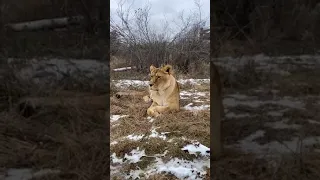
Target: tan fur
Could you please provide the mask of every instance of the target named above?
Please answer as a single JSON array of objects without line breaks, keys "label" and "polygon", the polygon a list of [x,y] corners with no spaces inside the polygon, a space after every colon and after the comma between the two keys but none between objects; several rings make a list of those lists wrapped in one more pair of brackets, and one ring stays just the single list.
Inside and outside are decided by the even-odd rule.
[{"label": "tan fur", "polygon": [[151,64],[150,69],[149,94],[149,96],[144,96],[143,99],[147,102],[152,102],[151,106],[147,109],[147,115],[156,117],[166,112],[177,111],[181,110],[180,109],[180,90],[179,85],[174,76],[173,75],[172,65],[166,65],[160,68],[157,68]]},{"label": "tan fur", "polygon": [[219,73],[215,65],[211,61],[210,66],[210,94],[210,113],[212,121],[211,121],[210,125],[212,128],[211,140],[212,150],[212,158],[217,158],[221,155],[223,146],[222,148],[221,127],[221,120],[223,115],[224,117],[224,110],[222,100],[222,87]]}]

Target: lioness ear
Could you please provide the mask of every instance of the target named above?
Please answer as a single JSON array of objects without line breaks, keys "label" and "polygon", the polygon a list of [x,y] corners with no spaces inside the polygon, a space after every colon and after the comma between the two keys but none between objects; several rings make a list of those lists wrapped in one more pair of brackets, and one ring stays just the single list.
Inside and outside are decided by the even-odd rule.
[{"label": "lioness ear", "polygon": [[170,74],[173,74],[172,66],[170,65],[166,65],[164,66],[163,66],[162,70]]},{"label": "lioness ear", "polygon": [[150,72],[156,68],[155,66],[151,65],[150,68]]}]

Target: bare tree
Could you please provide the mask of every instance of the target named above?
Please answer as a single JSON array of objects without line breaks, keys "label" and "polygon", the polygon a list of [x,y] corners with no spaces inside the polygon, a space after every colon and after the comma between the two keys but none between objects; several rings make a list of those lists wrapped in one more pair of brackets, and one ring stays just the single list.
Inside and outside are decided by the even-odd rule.
[{"label": "bare tree", "polygon": [[159,32],[159,30],[151,26],[150,4],[146,4],[145,6],[132,11],[132,3],[128,7],[124,7],[125,1],[121,0],[118,5],[117,14],[119,21],[117,21],[112,17],[110,26],[112,31],[115,31],[120,36],[121,42],[125,45],[121,46],[127,48],[122,49],[122,53],[126,55],[126,58],[132,60],[132,61],[138,70],[146,69],[150,64],[158,65],[158,66],[164,63],[171,63],[177,65],[182,70],[189,71],[190,64],[196,64],[201,59],[209,59],[209,43],[203,42],[200,38],[200,29],[204,27],[204,22],[201,16],[201,6],[199,2],[195,1],[195,4],[197,8],[197,12],[188,17],[185,17],[182,10],[178,19],[174,24],[179,29],[172,33],[173,29],[169,26],[170,22],[166,21],[162,25],[163,30]]}]

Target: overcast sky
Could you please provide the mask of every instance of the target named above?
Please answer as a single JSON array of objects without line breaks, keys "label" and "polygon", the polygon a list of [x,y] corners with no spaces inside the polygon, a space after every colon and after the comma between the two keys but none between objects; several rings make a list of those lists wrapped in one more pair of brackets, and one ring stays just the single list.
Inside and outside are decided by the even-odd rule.
[{"label": "overcast sky", "polygon": [[[127,6],[133,2],[132,7],[132,11],[136,9],[144,7],[148,2],[151,6],[150,13],[151,14],[150,23],[156,26],[158,25],[159,27],[159,22],[164,22],[165,20],[169,23],[173,23],[173,20],[177,20],[179,15],[183,9],[184,13],[184,17],[188,17],[192,12],[197,11],[197,6],[195,5],[194,0],[125,0]],[[197,0],[200,1],[201,7],[201,13],[202,19],[207,21],[206,23],[206,27],[209,27],[210,21],[210,0]],[[117,21],[116,12],[117,7],[118,9],[118,4],[119,0],[111,0],[110,3],[110,12],[111,18]]]}]

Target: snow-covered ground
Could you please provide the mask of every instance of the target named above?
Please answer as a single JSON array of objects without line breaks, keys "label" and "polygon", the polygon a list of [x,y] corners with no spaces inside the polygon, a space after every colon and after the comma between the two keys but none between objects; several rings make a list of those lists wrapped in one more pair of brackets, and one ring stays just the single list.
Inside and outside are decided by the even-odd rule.
[{"label": "snow-covered ground", "polygon": [[[210,160],[209,156],[210,150],[205,146],[197,142],[187,145],[180,150],[187,151],[191,154],[200,154],[198,159],[195,159],[191,161],[186,160],[177,158],[174,158],[165,163],[162,159],[162,157],[166,156],[167,151],[162,154],[156,154],[151,156],[155,158],[155,162],[150,165],[145,169],[131,170],[129,174],[125,175],[126,179],[132,178],[133,179],[145,177],[149,177],[151,175],[165,173],[169,173],[174,175],[180,179],[186,179],[190,180],[197,179],[202,179],[207,173],[205,168],[210,168]],[[124,158],[118,158],[114,152],[111,156],[112,163],[111,168],[111,178],[114,174],[118,174],[119,166],[124,163],[135,163],[139,162],[142,157],[149,157],[145,153],[145,151],[138,148],[133,150],[129,154],[125,154]]]},{"label": "snow-covered ground", "polygon": [[[254,89],[249,89],[248,92],[224,94],[224,99],[225,113],[224,124],[231,124],[243,125],[233,129],[236,131],[240,130],[246,132],[249,127],[254,129],[246,136],[242,138],[238,138],[236,142],[229,143],[226,147],[237,148],[246,152],[252,152],[262,156],[267,153],[284,152],[296,152],[309,146],[320,147],[320,137],[316,135],[310,135],[305,138],[301,137],[297,134],[278,133],[288,130],[293,130],[297,132],[304,131],[315,131],[320,125],[320,121],[317,115],[312,116],[308,114],[309,110],[320,109],[320,96],[287,96],[279,95],[278,89],[265,89],[265,87],[259,87]],[[163,161],[162,157],[166,156],[167,151],[160,154],[153,154],[155,161],[145,169],[139,169],[131,170],[129,174],[123,174],[123,178],[147,176],[164,172],[170,173],[181,179],[201,179],[205,176],[206,168],[210,166],[208,154],[209,148],[202,145],[200,141],[195,140],[191,143],[185,144],[181,151],[186,151],[191,154],[197,154],[197,159],[189,160],[173,158],[168,161]],[[67,75],[71,75],[79,71],[90,77],[96,73],[107,72],[108,68],[105,64],[92,60],[72,60],[48,59],[46,60],[31,60],[25,63],[27,65],[20,71],[15,73],[23,79],[38,82],[45,78],[52,77],[60,79]],[[263,55],[256,56],[237,58],[226,57],[217,59],[216,63],[235,73],[240,66],[247,64],[248,60],[255,60],[255,65],[257,70],[268,72],[278,73],[284,76],[291,75],[290,71],[301,68],[306,68],[312,71],[319,67],[320,61],[320,56],[310,56],[306,55],[298,56],[270,57]],[[191,100],[182,106],[188,111],[210,110],[210,90],[197,90],[190,88],[181,90],[181,100]],[[142,149],[137,147],[121,158],[112,153],[111,156],[112,161],[111,170],[111,175],[119,175],[119,171],[123,164],[138,162],[143,158],[150,156]],[[161,138],[169,143],[173,141],[168,135],[172,132],[162,132],[155,126],[150,127],[150,134],[146,137],[139,134],[129,134],[118,139],[111,140],[111,146],[115,146],[121,141],[125,140],[138,141],[142,139]],[[32,172],[30,169],[9,169],[6,174],[9,176],[0,176],[6,180],[19,178],[30,179]],[[113,84],[120,89],[132,86],[141,88],[146,87],[148,81],[130,80],[111,80]],[[191,86],[202,85],[208,86],[210,79],[178,79],[179,83],[183,85],[187,84]],[[110,118],[111,120],[111,127],[116,127],[122,120],[131,114],[112,114]],[[286,140],[278,140],[272,139],[260,144],[257,139],[266,139],[270,138],[270,130],[279,130],[272,134],[280,138],[283,136],[289,136]],[[156,119],[147,117],[145,122],[152,123],[157,121]],[[289,115],[296,112],[307,115],[297,118],[295,115]],[[250,124],[251,121],[256,121],[256,127],[253,128]],[[273,94],[267,97],[263,95],[267,91]],[[311,128],[305,130],[308,123]],[[17,60],[9,59],[11,63]],[[293,123],[289,121],[298,118]],[[310,106],[310,99],[313,100]],[[226,138],[236,138],[231,136]]]},{"label": "snow-covered ground", "polygon": [[[210,168],[210,148],[203,145],[199,141],[193,140],[191,144],[186,144],[180,151],[194,154],[198,157],[192,160],[180,159],[176,157],[171,158],[169,161],[163,161],[163,157],[167,156],[167,150],[161,154],[146,154],[144,149],[136,148],[122,158],[117,157],[116,154],[111,152],[111,158],[112,162],[111,167],[111,177],[116,176],[127,179],[131,178],[133,179],[146,177],[147,178],[152,175],[156,174],[167,173],[171,174],[180,179],[186,179],[191,180],[204,178],[207,172],[207,168]],[[195,112],[201,110],[209,110],[209,98],[210,94],[209,91],[203,92],[191,89],[184,89],[181,93],[181,99],[192,99],[201,104],[192,106],[194,103],[189,103],[182,108],[186,110]],[[132,134],[110,141],[112,146],[117,146],[118,142],[124,140],[139,141],[142,139],[159,138],[168,142],[168,144],[174,140],[166,136],[172,132],[158,132],[158,128],[152,125],[150,129],[150,135],[146,136],[142,135]],[[142,158],[151,156],[155,158],[154,162],[144,169],[132,170],[126,175],[120,172],[123,164],[134,163],[140,162]],[[130,87],[146,88],[148,84],[148,81],[131,80],[112,80],[112,82],[117,88],[125,90],[126,88]],[[182,85],[186,84],[191,85],[209,85],[210,79],[184,79],[177,81]],[[127,117],[128,115],[113,114],[111,117],[111,128],[116,127],[123,117]],[[152,123],[157,119],[149,117],[146,117],[147,122]],[[174,144],[170,145],[174,147]]]},{"label": "snow-covered ground", "polygon": [[60,170],[44,169],[36,171],[35,171],[30,168],[23,168],[19,169],[13,168],[9,168],[4,174],[0,174],[0,179],[3,180],[27,180],[36,179],[34,178],[40,179],[48,175],[59,174],[60,172]]},{"label": "snow-covered ground", "polygon": [[[308,124],[312,126],[319,127],[320,123],[316,116],[305,118],[290,116],[290,112],[298,112],[302,114],[308,114],[310,106],[310,98],[313,101],[312,106],[313,110],[317,108],[320,109],[320,96],[304,95],[298,96],[284,95],[279,93],[279,89],[267,89],[264,87],[256,87],[245,92],[224,94],[224,98],[223,102],[225,109],[225,115],[224,122],[229,124],[243,122],[241,126],[237,127],[236,131],[240,131],[249,128],[251,133],[242,138],[232,137],[237,139],[236,142],[228,143],[226,147],[252,153],[263,156],[267,154],[275,155],[279,153],[286,153],[299,152],[310,147],[316,147],[320,145],[320,136],[310,134],[306,137],[300,137],[299,132],[306,131]],[[250,57],[245,57],[238,59],[225,57],[217,59],[216,64],[224,67],[232,72],[236,73],[238,68],[248,63],[248,60],[254,60],[254,68],[258,71],[278,74],[283,77],[290,76],[292,71],[301,68],[313,70],[320,67],[320,56],[302,56],[270,57],[261,55]],[[181,94],[181,100],[192,99],[188,104],[184,105],[184,109],[188,111],[205,110],[209,110],[210,94],[209,90],[205,91],[199,91],[192,89],[182,89]],[[147,81],[129,80],[114,80],[113,82],[116,87],[120,88],[131,87],[142,87],[147,86]],[[178,82],[183,85],[187,83],[191,85],[198,85],[200,84],[208,86],[210,79],[179,79]],[[256,122],[256,127],[251,127],[249,119]],[[156,165],[148,168],[159,169],[157,162]],[[296,133],[282,133],[291,130]],[[172,169],[170,173],[175,174],[175,170]],[[264,97],[267,91],[269,97]],[[157,172],[153,171],[149,169],[148,172]],[[273,133],[273,129],[278,131]],[[263,143],[261,139],[265,139]],[[144,173],[140,169],[140,173]],[[198,104],[195,106],[191,105]]]}]

